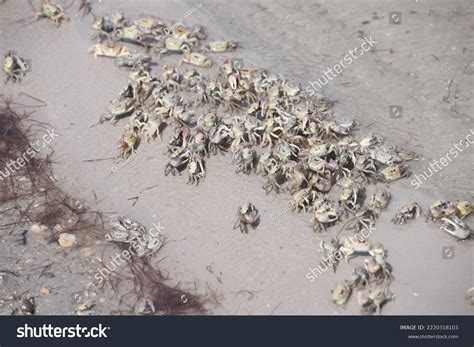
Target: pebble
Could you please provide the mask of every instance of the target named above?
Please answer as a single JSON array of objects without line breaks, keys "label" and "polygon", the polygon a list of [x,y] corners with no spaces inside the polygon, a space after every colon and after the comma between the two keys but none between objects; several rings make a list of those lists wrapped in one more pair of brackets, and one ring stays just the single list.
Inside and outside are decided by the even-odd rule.
[{"label": "pebble", "polygon": [[61,233],[59,237],[58,242],[61,247],[67,249],[76,247],[79,245],[79,241],[76,235],[67,233]]}]

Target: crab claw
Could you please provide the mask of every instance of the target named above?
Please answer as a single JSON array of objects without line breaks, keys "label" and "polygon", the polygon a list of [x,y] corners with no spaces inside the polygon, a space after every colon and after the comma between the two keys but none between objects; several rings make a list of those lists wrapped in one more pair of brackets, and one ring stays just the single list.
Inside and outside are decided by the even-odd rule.
[{"label": "crab claw", "polygon": [[442,218],[443,225],[439,229],[445,231],[451,235],[458,238],[462,240],[469,238],[471,234],[471,230],[470,229],[461,219],[456,216],[455,215],[452,219],[446,218]]}]

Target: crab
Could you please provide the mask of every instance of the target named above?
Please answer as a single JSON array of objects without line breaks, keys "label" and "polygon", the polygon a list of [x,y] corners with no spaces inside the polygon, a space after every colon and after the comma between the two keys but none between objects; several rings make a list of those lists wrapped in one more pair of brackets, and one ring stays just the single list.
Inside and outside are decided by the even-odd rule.
[{"label": "crab", "polygon": [[22,77],[24,77],[26,73],[29,69],[28,65],[24,59],[17,55],[12,51],[6,52],[3,69],[7,77],[6,83],[11,79],[14,84],[16,81],[20,82]]},{"label": "crab", "polygon": [[293,194],[293,210],[297,210],[298,213],[302,211],[305,213],[310,212],[314,212],[314,202],[320,197],[318,192],[309,188],[305,188],[300,190]]},{"label": "crab", "polygon": [[234,41],[213,41],[208,44],[207,47],[208,48],[210,52],[216,53],[220,53],[232,51],[236,49],[238,45],[238,43]]},{"label": "crab", "polygon": [[353,239],[345,238],[342,243],[340,247],[340,251],[344,256],[347,263],[352,256],[356,256],[360,254],[370,254],[369,252],[372,246],[372,241],[367,238],[357,238]]},{"label": "crab", "polygon": [[431,220],[436,221],[446,217],[446,218],[450,218],[457,214],[457,208],[455,204],[451,201],[445,200],[438,200],[431,204],[429,211],[425,214],[426,220]]},{"label": "crab", "polygon": [[338,239],[334,237],[328,237],[320,241],[320,250],[323,254],[323,262],[326,260],[331,259],[332,261],[333,271],[336,272],[336,268],[339,256],[338,257],[339,250],[341,246]]},{"label": "crab", "polygon": [[459,201],[457,202],[456,203],[456,211],[457,209],[456,215],[461,219],[463,219],[469,215],[473,210],[472,204],[468,201]]},{"label": "crab", "polygon": [[190,158],[190,159],[188,163],[188,173],[189,177],[187,183],[189,183],[198,185],[201,180],[205,177],[205,169],[203,161],[203,156],[197,153],[193,153]]},{"label": "crab", "polygon": [[407,177],[411,175],[411,171],[408,170],[408,165],[404,164],[392,164],[381,171],[378,175],[378,179],[383,182],[389,182],[402,178]]},{"label": "crab", "polygon": [[106,235],[106,240],[109,241],[119,242],[126,243],[130,243],[140,237],[143,237],[147,232],[145,227],[135,220],[128,217],[119,215],[115,215],[110,218],[109,223],[112,227],[112,231]]},{"label": "crab", "polygon": [[281,167],[277,160],[273,158],[271,158],[267,164],[266,169],[265,169],[267,174],[265,180],[263,184],[263,188],[268,195],[271,191],[275,190],[276,193],[279,193],[281,189],[281,185],[278,181],[281,176]]},{"label": "crab", "polygon": [[360,290],[364,289],[369,283],[369,274],[363,266],[357,266],[357,267],[353,269],[350,279],[351,287],[354,287]]},{"label": "crab", "polygon": [[356,148],[356,151],[362,154],[366,153],[377,145],[383,142],[382,138],[376,135],[372,134],[371,134],[362,138],[359,142]]},{"label": "crab", "polygon": [[377,173],[377,169],[375,165],[374,160],[372,159],[367,155],[363,154],[363,155],[358,156],[354,163],[354,171],[366,181],[369,182],[371,177],[375,177]]},{"label": "crab", "polygon": [[237,220],[232,230],[239,228],[242,233],[248,233],[248,229],[249,225],[252,229],[255,229],[259,221],[259,216],[258,211],[254,205],[249,202],[242,206],[237,209]]},{"label": "crab", "polygon": [[227,125],[223,124],[219,124],[213,128],[210,132],[209,141],[209,149],[212,154],[217,154],[217,151],[224,152],[226,151],[228,146],[231,139],[230,135],[231,131]]},{"label": "crab", "polygon": [[184,63],[200,67],[209,68],[212,66],[212,60],[202,54],[195,52],[184,52],[180,61],[180,66]]},{"label": "crab", "polygon": [[170,157],[169,162],[166,164],[164,172],[166,177],[170,172],[174,177],[177,173],[178,174],[180,175],[182,170],[184,166],[188,163],[190,155],[188,151],[179,150],[175,150],[175,154],[174,152]]},{"label": "crab", "polygon": [[124,66],[132,68],[138,66],[147,66],[151,61],[151,57],[147,55],[141,53],[135,52],[128,52],[130,53],[118,55],[116,59],[116,64],[119,66]]},{"label": "crab", "polygon": [[159,236],[154,235],[142,225],[135,220],[125,216],[116,215],[111,217],[109,222],[112,227],[112,231],[105,237],[107,241],[126,243],[132,244],[135,252],[138,257],[149,257],[160,249],[164,243],[164,236],[160,234]]},{"label": "crab", "polygon": [[398,212],[392,219],[392,223],[397,224],[405,224],[407,220],[414,219],[418,218],[421,212],[421,209],[419,205],[415,202],[410,204],[409,204],[402,207]]},{"label": "crab", "polygon": [[462,221],[463,220],[456,215],[450,218],[442,218],[441,221],[443,224],[440,229],[459,239],[463,240],[468,238],[471,236],[472,232],[468,226]]},{"label": "crab", "polygon": [[336,285],[336,287],[331,291],[332,297],[331,295],[332,300],[336,305],[341,306],[345,304],[348,300],[351,294],[351,288],[350,284],[346,281],[344,283],[340,283]]},{"label": "crab", "polygon": [[195,133],[193,137],[191,146],[194,152],[195,152],[204,157],[205,155],[209,156],[209,139],[206,132],[199,128],[195,128]]},{"label": "crab", "polygon": [[249,143],[253,146],[254,146],[258,145],[261,139],[261,133],[263,130],[263,128],[260,123],[258,119],[254,117],[246,117],[244,124],[245,130],[245,134],[248,139]]},{"label": "crab", "polygon": [[167,53],[178,53],[189,52],[191,51],[191,47],[195,45],[198,41],[194,39],[188,40],[180,38],[171,37],[167,37],[165,40],[165,47],[157,53],[160,59],[161,55]]},{"label": "crab", "polygon": [[326,225],[330,224],[338,220],[339,216],[336,210],[331,201],[323,197],[319,199],[314,203],[315,207],[314,215],[311,221],[313,227],[313,231],[318,232],[326,232]]},{"label": "crab", "polygon": [[356,210],[358,210],[360,206],[360,202],[363,194],[364,189],[357,184],[355,182],[349,186],[343,188],[339,196],[339,204],[344,210],[347,216],[349,213],[354,214]]},{"label": "crab", "polygon": [[372,210],[364,206],[363,205],[360,209],[355,212],[355,215],[345,222],[342,229],[346,228],[349,229],[354,229],[358,232],[365,230],[371,231],[373,228],[374,223],[375,225],[375,220],[377,217],[376,213]]},{"label": "crab", "polygon": [[119,99],[114,100],[111,104],[107,109],[111,116],[106,118],[113,123],[117,122],[121,118],[128,116],[134,112],[136,103],[136,99],[130,98],[126,98],[121,100]]},{"label": "crab", "polygon": [[304,186],[309,186],[309,182],[306,177],[307,171],[302,163],[292,164],[288,170],[284,164],[283,171],[285,174],[287,180],[285,188],[290,194],[292,194],[298,191]]},{"label": "crab", "polygon": [[151,120],[151,119],[146,122],[141,129],[141,131],[147,143],[150,143],[152,139],[157,139],[155,138],[159,136],[161,139],[161,134],[162,130],[166,125],[167,124],[163,122],[161,118],[157,118],[156,120]]},{"label": "crab", "polygon": [[88,50],[88,52],[93,54],[96,60],[98,56],[102,56],[111,58],[115,58],[121,56],[129,55],[130,53],[127,47],[116,43],[103,44],[99,43],[100,44],[95,44],[91,46]]},{"label": "crab", "polygon": [[387,302],[393,300],[394,296],[392,292],[387,288],[377,288],[370,292],[366,298],[362,298],[363,293],[360,297],[359,302],[362,308],[362,313],[370,314],[375,312],[380,313],[383,305]]},{"label": "crab", "polygon": [[37,19],[44,18],[49,18],[52,22],[54,27],[59,27],[62,21],[69,21],[69,17],[66,14],[61,6],[56,4],[50,0],[42,0],[40,11],[39,10],[36,14]]},{"label": "crab", "polygon": [[384,210],[385,210],[391,198],[391,195],[389,191],[384,189],[377,189],[373,195],[371,197],[368,202],[368,207],[373,211],[374,211],[377,216]]},{"label": "crab", "polygon": [[120,151],[120,157],[125,158],[134,153],[139,144],[140,140],[139,136],[135,129],[127,126],[125,130],[119,145]]},{"label": "crab", "polygon": [[383,256],[379,255],[376,257],[369,258],[364,260],[364,266],[365,270],[369,273],[371,279],[375,280],[377,284],[383,283],[386,278],[389,284],[393,276],[391,273],[391,266],[385,261]]},{"label": "crab", "polygon": [[232,160],[236,167],[236,173],[242,172],[245,174],[250,174],[254,169],[254,163],[256,158],[256,154],[254,150],[249,143],[242,143],[237,151],[233,153]]}]

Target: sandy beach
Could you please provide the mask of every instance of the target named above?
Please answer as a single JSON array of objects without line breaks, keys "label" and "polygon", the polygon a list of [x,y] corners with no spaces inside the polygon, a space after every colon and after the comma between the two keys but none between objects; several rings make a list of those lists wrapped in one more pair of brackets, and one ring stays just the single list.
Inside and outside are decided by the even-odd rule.
[{"label": "sandy beach", "polygon": [[[200,24],[206,27],[210,39],[235,40],[241,45],[236,51],[213,56],[216,65],[205,73],[215,74],[219,65],[227,58],[243,59],[244,65],[267,69],[298,83],[304,89],[370,36],[376,42],[370,50],[347,65],[319,91],[334,102],[334,113],[339,118],[354,118],[361,122],[356,136],[377,133],[387,141],[415,151],[419,158],[409,163],[412,176],[388,184],[393,199],[375,225],[372,240],[384,244],[395,277],[390,287],[396,298],[383,307],[383,315],[472,315],[474,306],[465,299],[465,292],[473,286],[473,239],[458,241],[421,217],[404,225],[394,225],[390,221],[400,206],[417,201],[425,212],[431,203],[438,199],[474,201],[474,142],[469,146],[465,137],[474,132],[473,115],[474,49],[473,24],[474,4],[468,0],[401,1],[396,3],[388,1],[221,1],[103,0],[93,2],[93,12],[97,15],[120,11],[130,18],[145,14],[177,20],[199,3],[203,5],[186,19],[186,25]],[[336,283],[348,277],[361,258],[341,262],[336,273],[328,270],[311,283],[307,276],[309,269],[317,266],[320,258],[319,245],[323,235],[311,231],[309,215],[288,211],[289,194],[265,194],[260,176],[236,174],[229,155],[215,156],[206,162],[207,176],[199,186],[188,185],[186,175],[165,177],[163,172],[168,159],[163,153],[172,130],[166,128],[162,139],[148,145],[126,165],[115,170],[118,143],[123,129],[122,124],[97,123],[109,104],[127,82],[128,70],[117,67],[111,59],[95,58],[86,52],[91,44],[91,16],[75,16],[77,2],[67,11],[72,20],[55,29],[47,19],[27,24],[17,21],[34,14],[26,0],[8,0],[0,6],[0,57],[12,49],[31,62],[31,70],[20,84],[0,84],[0,94],[31,103],[20,93],[26,93],[46,102],[48,107],[37,108],[31,118],[48,124],[58,135],[41,154],[54,153],[53,169],[60,187],[92,209],[131,216],[148,227],[159,222],[169,242],[150,260],[168,274],[170,283],[200,295],[213,295],[206,308],[209,314],[240,315],[351,315],[360,313],[355,299],[342,308],[331,303],[331,291]],[[57,274],[56,278],[14,279],[16,291],[55,285],[57,291],[38,299],[38,314],[71,314],[73,310],[69,297],[88,286],[99,264],[80,249],[66,251],[33,235],[29,243],[30,251],[12,249],[7,240],[0,243],[0,255],[30,258],[35,265],[48,258],[54,263],[49,270]],[[249,200],[260,210],[261,224],[246,235],[233,229],[236,208]],[[106,287],[99,295],[95,313],[108,314],[117,308],[119,299]],[[435,173],[429,171],[430,163],[453,153],[454,143],[459,144],[458,155]],[[176,56],[166,55],[152,68],[157,71],[166,63],[176,63]],[[389,24],[389,12],[401,12],[400,24]],[[0,269],[10,265],[8,258],[0,258]],[[474,218],[472,214],[464,221],[474,229]],[[98,253],[103,245],[99,243],[92,248]]]}]

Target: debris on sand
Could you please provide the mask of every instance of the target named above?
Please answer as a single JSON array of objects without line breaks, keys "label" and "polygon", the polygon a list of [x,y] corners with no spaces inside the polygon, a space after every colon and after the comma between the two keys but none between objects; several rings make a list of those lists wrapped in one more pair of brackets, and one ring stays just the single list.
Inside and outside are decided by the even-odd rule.
[{"label": "debris on sand", "polygon": [[[103,238],[109,232],[102,213],[93,211],[78,204],[58,187],[51,169],[51,154],[42,159],[37,156],[29,157],[23,165],[0,177],[0,204],[1,208],[0,220],[12,220],[7,224],[0,224],[0,230],[7,230],[20,226],[42,236],[50,242],[58,242],[60,246],[67,249],[90,245]],[[143,257],[133,256],[127,261],[128,275],[115,274],[108,279],[114,291],[119,295],[118,282],[129,281],[129,285],[135,289],[136,301],[145,296],[151,298],[157,311],[162,314],[204,313],[202,298],[165,283],[167,279]],[[13,101],[6,99],[0,108],[0,168],[5,168],[10,163],[17,160],[29,148],[31,139],[37,127],[42,128],[46,126],[29,119],[29,114],[17,114],[11,107]],[[26,295],[21,298],[20,308],[16,311],[25,314],[36,314],[35,301],[32,295]],[[77,314],[89,314],[91,307],[87,306],[77,308]],[[183,295],[190,299],[184,304],[180,299]],[[96,285],[93,290],[102,290]],[[133,314],[133,309],[125,312]],[[43,289],[41,293],[47,293]]]}]

